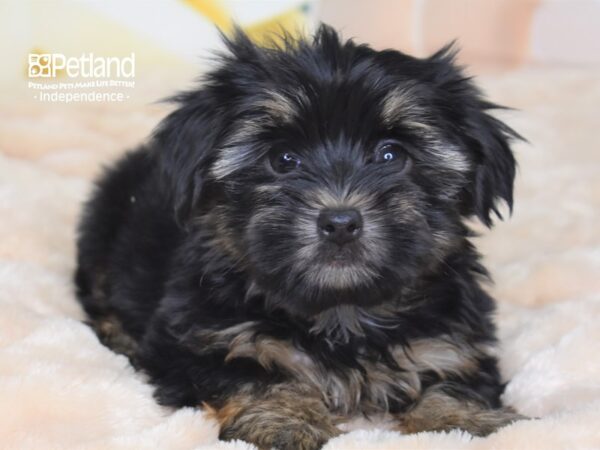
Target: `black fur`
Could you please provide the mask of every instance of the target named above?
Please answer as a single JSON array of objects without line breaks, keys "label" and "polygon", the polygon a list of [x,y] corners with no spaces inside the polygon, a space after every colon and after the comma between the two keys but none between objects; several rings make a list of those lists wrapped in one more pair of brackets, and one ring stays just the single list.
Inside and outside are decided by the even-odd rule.
[{"label": "black fur", "polygon": [[[515,163],[508,143],[517,133],[487,113],[494,108],[454,63],[454,53],[449,46],[429,58],[418,59],[393,50],[379,51],[341,39],[329,27],[321,26],[313,40],[287,40],[277,48],[257,48],[240,32],[226,42],[229,52],[221,56],[218,67],[205,76],[200,88],[175,96],[178,108],[163,120],[148,144],[130,153],[104,174],[85,209],[79,232],[77,283],[79,298],[99,331],[103,321],[115,320],[134,344],[126,353],[152,378],[159,403],[176,407],[208,405],[220,411],[242,391],[260,403],[271,386],[302,382],[318,392],[330,412],[345,417],[387,411],[397,415],[411,411],[425,392],[437,387],[450,397],[488,409],[500,408],[501,385],[493,352],[487,350],[495,343],[492,300],[479,285],[486,276],[463,220],[474,215],[490,227],[499,200],[511,206]],[[316,216],[329,203],[358,209],[364,215],[364,232],[359,241],[339,248],[323,242],[317,235]],[[331,432],[283,439],[279,429],[268,439],[246,431],[237,415],[235,427],[224,418],[222,435],[291,448],[317,448]],[[416,395],[394,381],[381,384],[384,394],[369,391],[370,381],[381,367],[399,376],[414,370],[420,380]],[[281,152],[288,152],[301,159],[300,168],[286,175],[276,174],[268,164]],[[399,162],[376,163],[374,151],[390,139],[403,152]],[[355,404],[334,399],[331,377],[359,393]],[[311,383],[288,369],[298,355],[310,358]],[[412,351],[431,365],[428,369],[403,368],[399,354]],[[454,347],[446,356],[465,364],[452,370],[432,353],[444,342]],[[351,388],[351,375],[363,381]],[[416,342],[425,349],[417,354]]]}]

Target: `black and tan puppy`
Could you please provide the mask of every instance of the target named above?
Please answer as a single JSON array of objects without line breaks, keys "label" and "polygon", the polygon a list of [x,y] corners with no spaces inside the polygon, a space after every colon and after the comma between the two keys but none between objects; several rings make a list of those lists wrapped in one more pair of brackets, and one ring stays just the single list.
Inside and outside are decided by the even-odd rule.
[{"label": "black and tan puppy", "polygon": [[511,205],[515,162],[508,143],[517,133],[487,113],[495,107],[453,63],[453,52],[447,48],[423,60],[393,50],[379,51],[341,39],[329,27],[321,26],[313,40],[288,40],[278,48],[258,48],[241,33],[226,42],[229,50],[197,89],[174,97],[179,107],[163,121],[148,144],[127,155],[102,177],[84,212],[79,239],[78,295],[103,342],[129,356],[154,382],[159,403],[174,406],[205,406],[220,421],[222,439],[243,439],[264,448],[315,449],[340,432],[335,425],[353,416],[389,413],[403,432],[460,428],[477,435],[486,434],[520,417],[500,404],[501,384],[496,363],[492,300],[479,285],[486,276],[463,220],[475,216],[489,226],[499,200]]}]

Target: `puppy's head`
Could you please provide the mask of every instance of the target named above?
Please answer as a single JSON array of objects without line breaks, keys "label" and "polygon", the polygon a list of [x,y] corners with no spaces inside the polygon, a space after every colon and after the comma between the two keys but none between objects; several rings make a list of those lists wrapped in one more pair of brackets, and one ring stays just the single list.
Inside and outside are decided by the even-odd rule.
[{"label": "puppy's head", "polygon": [[464,217],[476,216],[489,226],[498,201],[504,200],[511,207],[515,162],[507,141],[517,134],[486,112],[493,107],[453,63],[453,53],[448,47],[427,59],[417,59],[393,50],[377,51],[350,41],[342,42],[332,29],[322,26],[311,41],[288,41],[278,48],[258,48],[241,33],[226,42],[230,53],[221,57],[219,66],[205,77],[202,88],[176,97],[181,106],[164,121],[157,132],[161,162],[172,194],[178,221],[193,232],[195,225],[210,231],[212,244],[221,248],[268,298],[270,305],[306,316],[340,303],[370,305],[389,299],[422,275],[431,271],[465,238]]}]

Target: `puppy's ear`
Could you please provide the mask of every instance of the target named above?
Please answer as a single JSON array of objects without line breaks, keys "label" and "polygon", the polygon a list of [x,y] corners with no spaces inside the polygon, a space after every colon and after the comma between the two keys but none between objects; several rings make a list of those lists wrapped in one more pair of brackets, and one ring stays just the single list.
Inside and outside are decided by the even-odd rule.
[{"label": "puppy's ear", "polygon": [[486,113],[486,110],[493,106],[481,101],[479,107],[470,113],[469,124],[465,131],[465,140],[471,154],[474,166],[470,176],[471,178],[464,191],[463,200],[463,206],[467,215],[476,215],[486,226],[491,227],[493,223],[492,212],[500,219],[503,218],[498,209],[497,205],[499,201],[504,201],[512,214],[513,200],[513,187],[516,169],[516,162],[510,147],[510,141],[519,137],[512,129],[502,122]]},{"label": "puppy's ear", "polygon": [[154,148],[157,153],[162,175],[171,198],[177,223],[184,228],[200,202],[200,198],[207,183],[210,166],[215,158],[219,139],[226,135],[226,128],[230,127],[231,117],[230,106],[234,104],[240,93],[240,86],[250,85],[247,79],[240,81],[240,77],[255,76],[256,71],[253,67],[261,57],[259,50],[239,28],[235,28],[230,37],[222,36],[227,52],[217,54],[218,67],[213,71],[209,72],[202,77],[203,86],[199,89],[181,93],[167,100],[178,104],[178,108],[164,119],[154,133]]},{"label": "puppy's ear", "polygon": [[161,174],[174,209],[175,219],[180,226],[184,227],[198,202],[207,177],[210,162],[223,121],[214,97],[208,89],[201,89],[197,91],[184,93],[170,99],[181,106],[165,118],[154,133],[154,151],[157,153]]},{"label": "puppy's ear", "polygon": [[446,103],[445,108],[448,121],[454,124],[472,164],[468,182],[461,195],[461,203],[462,213],[466,216],[477,216],[486,226],[491,227],[493,223],[492,213],[502,220],[497,204],[504,200],[512,213],[513,199],[513,187],[516,169],[516,162],[510,146],[513,140],[524,140],[521,136],[507,125],[489,114],[490,110],[507,108],[488,102],[469,77],[464,76],[461,68],[455,64],[456,51],[453,42],[433,55],[429,60],[435,65],[434,78],[440,93]]}]

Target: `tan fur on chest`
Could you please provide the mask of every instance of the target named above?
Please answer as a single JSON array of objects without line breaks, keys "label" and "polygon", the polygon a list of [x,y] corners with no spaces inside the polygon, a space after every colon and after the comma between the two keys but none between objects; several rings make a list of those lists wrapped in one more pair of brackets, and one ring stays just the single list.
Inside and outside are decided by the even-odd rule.
[{"label": "tan fur on chest", "polygon": [[227,350],[226,361],[242,358],[253,359],[267,370],[279,369],[287,373],[294,381],[306,385],[319,392],[329,409],[345,415],[360,412],[379,412],[387,410],[390,400],[401,400],[399,396],[415,401],[421,396],[420,373],[430,371],[434,372],[443,379],[450,374],[467,374],[477,370],[477,358],[490,354],[491,349],[470,346],[451,339],[447,336],[414,340],[407,346],[396,346],[388,349],[401,370],[394,369],[383,363],[356,356],[363,369],[347,367],[335,372],[328,369],[302,349],[293,345],[291,341],[279,339],[257,332],[254,322],[246,322],[229,328],[212,332],[204,331],[196,335],[210,348]]}]

